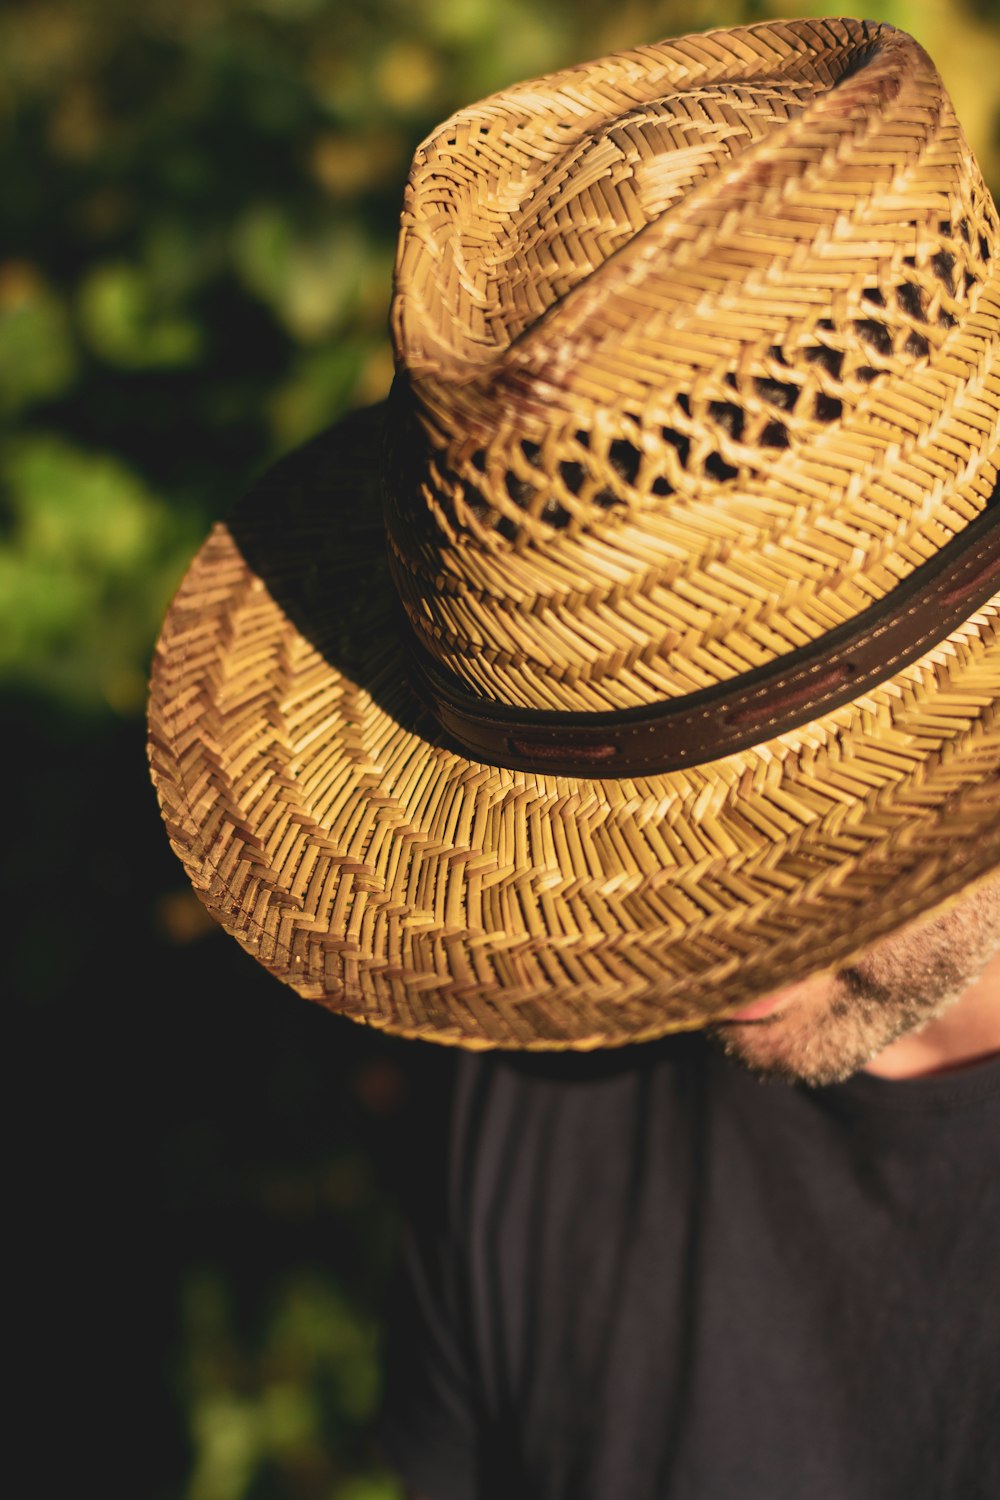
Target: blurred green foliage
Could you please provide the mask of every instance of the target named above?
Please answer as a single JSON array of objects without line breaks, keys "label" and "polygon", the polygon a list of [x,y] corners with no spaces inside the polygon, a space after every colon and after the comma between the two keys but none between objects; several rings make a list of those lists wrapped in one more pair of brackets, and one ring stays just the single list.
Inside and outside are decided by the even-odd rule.
[{"label": "blurred green foliage", "polygon": [[377,1391],[377,1332],[327,1279],[299,1271],[287,1284],[276,1289],[252,1390],[233,1389],[233,1336],[227,1318],[225,1282],[218,1276],[192,1276],[185,1288],[186,1331],[190,1364],[190,1388],[197,1457],[189,1488],[192,1500],[245,1492],[260,1465],[323,1477],[330,1493],[374,1499],[396,1493],[387,1475],[349,1473],[338,1484],[330,1455],[344,1449],[345,1436],[373,1416]]},{"label": "blurred green foliage", "polygon": [[[140,1310],[129,1366],[144,1403],[165,1407],[140,1491],[168,1500],[393,1500],[399,1491],[374,1448],[380,1306],[396,1233],[393,1201],[374,1141],[398,1115],[394,1065],[360,1029],[311,1011],[292,1022],[265,976],[206,922],[167,846],[142,763],[142,718],[150,653],[165,606],[200,538],[263,467],[350,408],[382,397],[392,375],[386,323],[401,190],[414,146],[448,112],[512,81],[653,38],[778,15],[840,13],[831,7],[717,0],[366,0],[10,0],[0,12],[0,421],[0,672],[6,744],[19,752],[23,791],[8,827],[13,972],[46,1040],[60,1038],[67,1058],[60,1101],[79,1100],[88,1188],[81,1216],[106,1228],[94,1265],[119,1265],[109,1244],[147,1225],[144,1276],[107,1284],[104,1339],[118,1302],[130,1336]],[[999,183],[1000,12],[985,0],[877,0],[851,13],[895,22],[921,39],[939,66],[989,181]],[[153,1035],[165,1082],[106,1063],[124,1037],[141,1057]],[[79,1008],[81,982],[99,972],[104,996],[96,1021]],[[84,1098],[67,1036],[89,1060]],[[95,1159],[110,1163],[104,1199],[93,1177]],[[103,1020],[100,1058],[86,1051]]]}]

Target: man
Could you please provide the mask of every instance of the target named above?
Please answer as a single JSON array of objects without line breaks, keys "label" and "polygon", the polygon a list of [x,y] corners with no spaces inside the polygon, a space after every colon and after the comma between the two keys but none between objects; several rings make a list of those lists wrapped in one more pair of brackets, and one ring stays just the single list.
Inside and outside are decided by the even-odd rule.
[{"label": "man", "polygon": [[996,1165],[1000,1104],[1000,884],[995,876],[939,916],[884,938],[850,968],[793,986],[708,1029],[717,1052],[692,1037],[586,1058],[457,1062],[445,1132],[445,1164],[436,1183],[430,1164],[443,1154],[432,1135],[422,1146],[431,1159],[413,1176],[404,1272],[392,1311],[383,1434],[389,1459],[427,1500],[498,1495],[700,1497],[992,1496],[1000,1479],[1000,1278],[995,1251],[1000,1205]]},{"label": "man", "polygon": [[407,1483],[430,1500],[610,1500],[982,1498],[1000,1491],[997,1127],[1000,909],[1000,506],[1000,227],[934,66],[912,39],[886,25],[828,17],[684,37],[528,81],[456,114],[417,149],[404,202],[391,318],[398,374],[388,403],[347,420],[275,470],[199,552],[164,622],[150,695],[150,762],[170,836],[206,904],[249,951],[304,996],[429,1046],[413,1053],[432,1083],[386,1360],[385,1451]]}]

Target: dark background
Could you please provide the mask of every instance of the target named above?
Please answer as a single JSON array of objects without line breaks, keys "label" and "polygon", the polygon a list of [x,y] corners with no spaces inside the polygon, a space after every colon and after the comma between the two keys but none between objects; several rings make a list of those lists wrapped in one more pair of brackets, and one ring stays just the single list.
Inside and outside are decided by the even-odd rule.
[{"label": "dark background", "polygon": [[[822,6],[526,0],[137,0],[9,0],[0,10],[0,710],[7,794],[3,803],[4,974],[15,1023],[11,1120],[15,1438],[27,1450],[31,1494],[59,1496],[76,1488],[163,1500],[396,1500],[398,1489],[374,1447],[382,1308],[397,1239],[412,1120],[425,1106],[417,1085],[435,1049],[381,1038],[303,1001],[268,976],[205,916],[168,844],[146,769],[144,712],[148,666],[161,615],[199,541],[260,470],[348,409],[383,396],[392,367],[385,326],[400,196],[413,147],[448,112],[508,83],[620,47],[718,24],[825,11]],[[937,61],[989,180],[997,186],[1000,20],[992,3],[901,2],[856,10],[912,30]]]}]

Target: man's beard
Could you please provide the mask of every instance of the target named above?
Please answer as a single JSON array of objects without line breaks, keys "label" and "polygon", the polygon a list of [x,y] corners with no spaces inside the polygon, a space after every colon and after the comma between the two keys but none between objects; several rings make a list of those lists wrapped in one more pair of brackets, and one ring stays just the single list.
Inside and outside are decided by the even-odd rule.
[{"label": "man's beard", "polygon": [[760,1076],[819,1086],[841,1082],[863,1067],[899,1038],[919,1031],[954,1005],[977,979],[1000,945],[1000,881],[991,880],[961,899],[948,911],[919,925],[906,927],[875,944],[866,955],[829,977],[829,991],[818,1004],[791,1002],[788,1007],[754,1021],[715,1023],[707,1028],[708,1035],[729,1055]]}]

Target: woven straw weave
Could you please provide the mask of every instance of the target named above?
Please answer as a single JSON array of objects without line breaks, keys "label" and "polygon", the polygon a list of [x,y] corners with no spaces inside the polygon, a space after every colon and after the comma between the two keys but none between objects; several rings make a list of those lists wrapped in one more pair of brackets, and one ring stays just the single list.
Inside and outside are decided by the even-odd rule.
[{"label": "woven straw weave", "polygon": [[997,280],[988,273],[997,217],[934,68],[912,39],[862,21],[821,21],[702,36],[638,50],[511,90],[452,118],[417,152],[405,201],[393,325],[426,443],[394,483],[401,510],[390,517],[401,588],[428,650],[486,697],[534,708],[610,709],[683,694],[742,672],[825,632],[886,592],[981,510],[993,487],[1000,384]]},{"label": "woven straw weave", "polygon": [[172,841],[206,904],[248,950],[304,996],[391,1031],[469,1046],[584,1047],[643,1039],[703,1021],[851,953],[1000,864],[1000,648],[996,600],[854,702],[740,752],[683,771],[606,781],[511,770],[472,761],[444,739],[414,691],[401,636],[408,627],[438,665],[487,701],[529,709],[604,710],[653,703],[729,680],[822,636],[883,596],[982,512],[995,487],[1000,436],[1000,291],[997,216],[934,68],[912,38],[869,22],[831,20],[767,25],[666,41],[523,84],[454,115],[417,150],[404,202],[392,315],[398,374],[389,405],[355,416],[275,470],[199,552],[163,626],[150,697],[150,764]]}]

